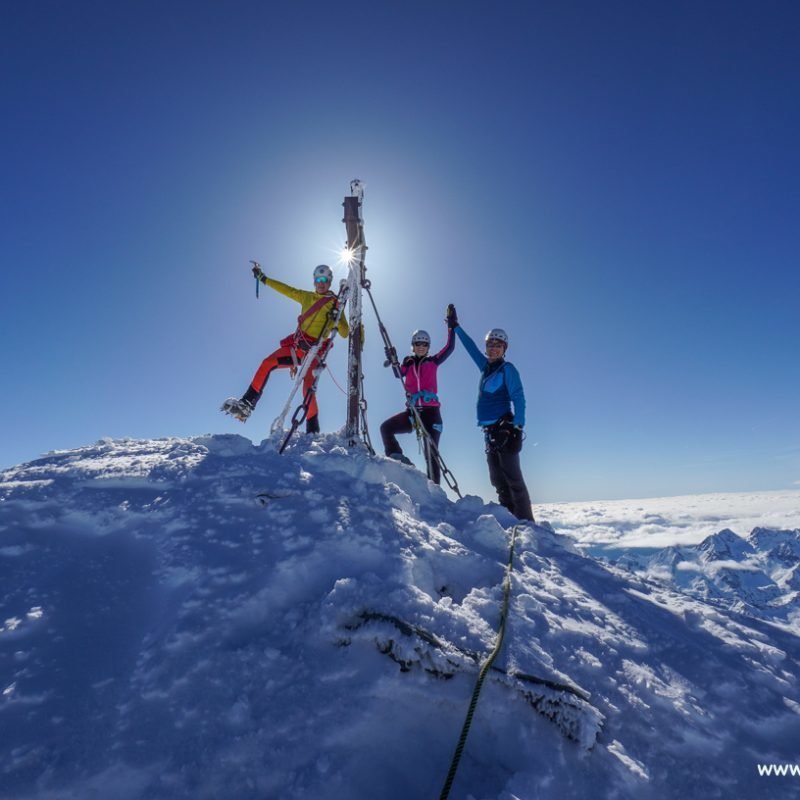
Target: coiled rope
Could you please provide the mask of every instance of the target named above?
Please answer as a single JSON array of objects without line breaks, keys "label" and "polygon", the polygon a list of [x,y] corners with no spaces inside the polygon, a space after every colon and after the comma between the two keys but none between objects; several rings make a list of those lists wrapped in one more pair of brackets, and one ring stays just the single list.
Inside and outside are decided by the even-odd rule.
[{"label": "coiled rope", "polygon": [[515,541],[520,524],[513,526],[510,547],[504,582],[504,590],[499,631],[497,641],[493,650],[481,668],[470,702],[467,713],[444,786],[440,795],[440,800],[447,800],[451,789],[466,742],[483,683],[485,678],[502,647],[508,614],[510,599]]}]

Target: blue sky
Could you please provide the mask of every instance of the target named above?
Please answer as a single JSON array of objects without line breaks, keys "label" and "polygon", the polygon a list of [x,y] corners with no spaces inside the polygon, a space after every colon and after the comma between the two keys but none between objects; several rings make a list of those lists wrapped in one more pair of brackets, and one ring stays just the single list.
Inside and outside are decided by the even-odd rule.
[{"label": "blue sky", "polygon": [[[484,3],[41,2],[4,5],[1,11],[0,322],[4,390],[0,395],[0,467],[108,436],[154,437],[231,431],[261,440],[289,391],[288,377],[279,374],[246,427],[219,414],[221,400],[243,392],[259,362],[293,326],[297,306],[267,290],[256,300],[247,260],[258,259],[269,276],[307,287],[314,264],[333,260],[344,239],[341,202],[353,177],[364,179],[369,278],[385,322],[401,352],[416,327],[444,341],[444,306],[454,301],[466,330],[477,340],[492,326],[506,327],[530,404],[523,464],[535,502],[791,488],[800,480],[798,329],[798,240],[800,12],[794,3]],[[441,449],[464,490],[491,497],[474,409],[478,372],[460,346],[439,372],[445,427]],[[386,370],[374,320],[368,315],[365,372],[373,439],[383,418],[402,409],[402,394]],[[345,400],[326,375],[319,390],[324,431],[343,424]],[[341,383],[346,346],[341,342],[330,360]]]}]

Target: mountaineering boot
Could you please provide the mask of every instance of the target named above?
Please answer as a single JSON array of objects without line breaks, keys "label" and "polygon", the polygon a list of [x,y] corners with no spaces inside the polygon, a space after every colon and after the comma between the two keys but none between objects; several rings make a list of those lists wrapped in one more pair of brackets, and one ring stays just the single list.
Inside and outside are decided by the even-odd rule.
[{"label": "mountaineering boot", "polygon": [[320,431],[320,426],[319,422],[318,415],[314,415],[306,420],[306,434],[319,433]]},{"label": "mountaineering boot", "polygon": [[414,466],[413,462],[406,456],[401,452],[394,453],[388,454],[388,457],[399,462],[410,466]]},{"label": "mountaineering boot", "polygon": [[221,407],[221,410],[237,419],[241,422],[246,422],[255,407],[247,401],[234,398],[228,398]]},{"label": "mountaineering boot", "polygon": [[261,395],[261,393],[254,390],[252,386],[248,386],[247,390],[241,399],[233,398],[228,398],[222,405],[221,410],[244,423],[251,415]]}]

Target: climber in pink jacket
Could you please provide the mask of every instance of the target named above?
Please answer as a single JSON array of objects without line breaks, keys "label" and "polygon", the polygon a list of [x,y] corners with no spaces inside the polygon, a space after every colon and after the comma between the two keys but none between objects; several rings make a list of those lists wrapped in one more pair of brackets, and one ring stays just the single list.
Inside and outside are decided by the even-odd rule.
[{"label": "climber in pink jacket", "polygon": [[[425,330],[416,330],[411,337],[412,355],[406,356],[399,368],[406,391],[408,405],[416,408],[423,426],[437,448],[443,427],[439,399],[437,393],[437,369],[453,352],[455,345],[454,329],[458,323],[455,308],[449,305],[447,315],[448,333],[446,345],[436,355],[429,355],[431,339]],[[413,429],[414,418],[409,408],[405,411],[388,418],[381,426],[380,430],[386,456],[408,464],[412,463],[403,453],[396,437],[398,433],[410,433]],[[440,480],[440,469],[438,460],[429,453],[426,437],[425,452],[429,478],[438,484]]]}]

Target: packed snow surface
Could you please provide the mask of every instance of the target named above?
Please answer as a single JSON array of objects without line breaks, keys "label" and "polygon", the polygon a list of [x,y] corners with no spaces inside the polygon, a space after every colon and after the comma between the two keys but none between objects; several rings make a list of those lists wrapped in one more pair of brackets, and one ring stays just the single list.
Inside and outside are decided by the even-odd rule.
[{"label": "packed snow surface", "polygon": [[[504,509],[471,496],[455,502],[413,468],[345,449],[336,435],[299,438],[281,457],[269,440],[258,446],[239,436],[111,442],[51,455],[0,474],[0,797],[24,799],[310,798],[325,800],[437,798],[442,789],[481,663],[495,644],[514,520]],[[797,796],[800,777],[759,777],[758,764],[800,762],[800,640],[791,615],[770,619],[691,594],[646,574],[595,560],[546,525],[517,527],[510,612],[504,645],[485,683],[451,797],[476,800],[533,800],[537,798],[741,798]],[[730,573],[754,555],[725,536],[712,554]],[[790,571],[791,551],[769,550]]]}]

